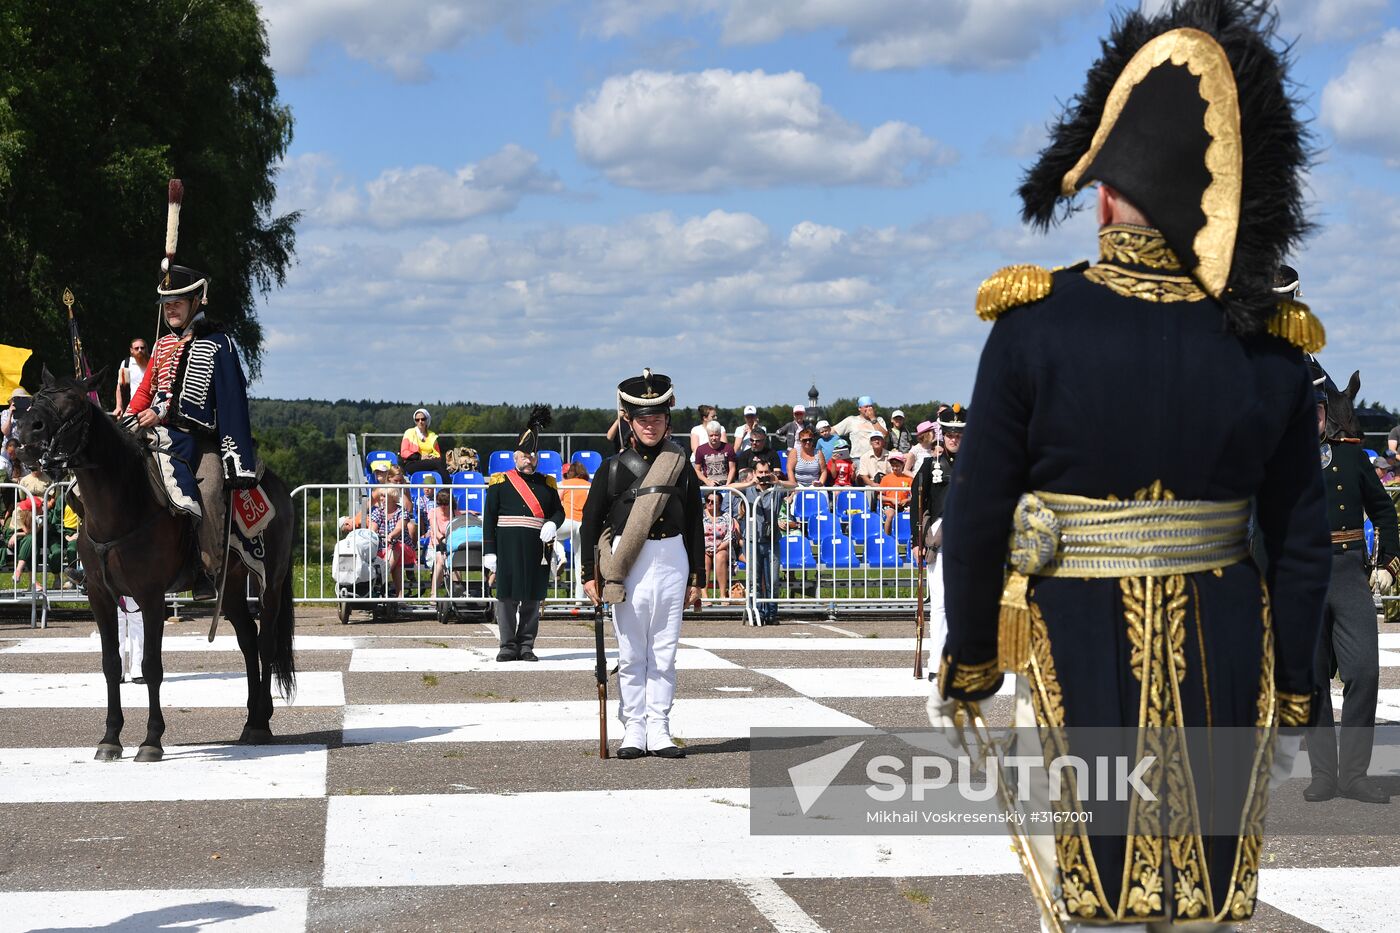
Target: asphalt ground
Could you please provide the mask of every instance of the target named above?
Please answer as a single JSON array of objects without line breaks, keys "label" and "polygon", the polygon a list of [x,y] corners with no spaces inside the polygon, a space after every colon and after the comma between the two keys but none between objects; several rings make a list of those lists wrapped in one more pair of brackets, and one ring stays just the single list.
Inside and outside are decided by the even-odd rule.
[{"label": "asphalt ground", "polygon": [[[955,839],[872,841],[767,840],[746,835],[750,755],[746,709],[777,717],[831,716],[890,730],[925,728],[922,687],[912,679],[909,619],[875,619],[751,628],[731,619],[687,619],[682,636],[698,645],[679,674],[675,730],[689,752],[684,761],[598,759],[592,670],[563,659],[592,655],[591,631],[577,620],[545,618],[538,648],[555,658],[536,665],[479,663],[494,652],[494,633],[482,624],[441,625],[429,617],[341,625],[330,609],[298,607],[298,662],[304,701],[275,712],[276,745],[257,750],[233,745],[243,725],[240,656],[201,645],[208,618],[192,614],[164,630],[179,648],[165,651],[166,762],[140,766],[130,759],[144,731],[145,709],[139,692],[125,711],[126,759],[109,765],[90,760],[104,721],[100,668],[90,620],[75,611],[55,613],[47,630],[30,630],[27,616],[0,617],[0,780],[9,790],[0,801],[0,929],[419,930],[780,930],[784,931],[1033,930],[1038,915],[1006,841],[983,839],[966,851]],[[1309,833],[1266,840],[1260,905],[1248,930],[1400,930],[1400,844],[1393,832],[1400,807],[1303,803],[1301,776],[1273,795],[1270,812]],[[558,737],[510,736],[511,716],[542,703],[578,716]],[[686,729],[682,711],[714,705],[734,726]],[[865,695],[851,695],[841,670],[880,682]],[[1400,666],[1381,669],[1381,690],[1400,690]],[[1009,697],[986,704],[990,721],[1009,719]],[[1400,626],[1382,626],[1383,649],[1399,649]],[[1400,770],[1385,778],[1400,793]]]}]

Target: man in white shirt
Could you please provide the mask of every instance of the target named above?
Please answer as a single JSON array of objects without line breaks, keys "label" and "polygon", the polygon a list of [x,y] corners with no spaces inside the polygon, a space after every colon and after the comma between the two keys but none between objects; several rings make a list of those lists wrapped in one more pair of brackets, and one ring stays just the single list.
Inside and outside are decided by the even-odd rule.
[{"label": "man in white shirt", "polygon": [[861,396],[858,400],[858,414],[846,417],[831,428],[834,434],[849,438],[852,459],[860,462],[871,453],[870,438],[876,435],[887,438],[889,431],[883,418],[877,415],[873,399],[869,396]]}]

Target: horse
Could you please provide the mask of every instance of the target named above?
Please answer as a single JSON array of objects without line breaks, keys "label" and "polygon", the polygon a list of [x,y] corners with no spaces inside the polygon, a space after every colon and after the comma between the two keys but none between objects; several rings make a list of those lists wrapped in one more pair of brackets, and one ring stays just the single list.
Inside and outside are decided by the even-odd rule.
[{"label": "horse", "polygon": [[[67,469],[75,475],[83,519],[77,547],[85,569],[87,593],[100,636],[107,695],[106,727],[94,757],[103,762],[122,758],[121,733],[124,721],[120,692],[122,674],[117,635],[118,596],[132,596],[141,610],[146,643],[141,668],[149,698],[147,730],[134,758],[139,762],[156,762],[163,758],[162,738],[166,727],[160,701],[163,668],[161,650],[167,593],[189,589],[200,569],[195,523],[189,518],[172,514],[152,490],[148,476],[148,452],[139,440],[87,397],[103,377],[101,372],[87,379],[54,378],[45,367],[42,386],[29,409],[16,423],[21,456],[55,474]],[[290,569],[294,516],[287,486],[274,472],[266,470],[259,484],[277,513],[261,534],[267,578],[259,593],[259,622],[255,622],[244,594],[252,571],[232,547],[226,561],[224,591],[234,595],[222,603],[223,614],[232,622],[245,663],[248,685],[247,720],[238,741],[254,745],[271,742],[272,684],[275,679],[282,696],[290,697],[295,687],[293,589]]]},{"label": "horse", "polygon": [[1355,411],[1355,401],[1361,385],[1359,370],[1353,372],[1344,390],[1339,390],[1319,364],[1317,372],[1321,372],[1326,396],[1326,425],[1325,432],[1328,440],[1334,442],[1360,442],[1363,437],[1363,430]]}]

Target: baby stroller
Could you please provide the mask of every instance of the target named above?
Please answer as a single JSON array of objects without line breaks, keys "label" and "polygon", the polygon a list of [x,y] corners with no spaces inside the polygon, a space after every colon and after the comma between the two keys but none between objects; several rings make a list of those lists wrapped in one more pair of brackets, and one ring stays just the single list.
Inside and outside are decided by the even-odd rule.
[{"label": "baby stroller", "polygon": [[348,623],[353,604],[344,600],[377,598],[385,595],[385,563],[377,558],[378,546],[377,536],[368,529],[361,528],[352,530],[335,545],[332,572],[338,599],[338,616],[342,623]]},{"label": "baby stroller", "polygon": [[453,517],[448,524],[445,539],[447,548],[445,581],[447,589],[446,598],[434,594],[439,623],[490,622],[493,615],[490,591],[485,582],[485,574],[482,568],[482,520],[479,514],[472,512],[462,512]]}]

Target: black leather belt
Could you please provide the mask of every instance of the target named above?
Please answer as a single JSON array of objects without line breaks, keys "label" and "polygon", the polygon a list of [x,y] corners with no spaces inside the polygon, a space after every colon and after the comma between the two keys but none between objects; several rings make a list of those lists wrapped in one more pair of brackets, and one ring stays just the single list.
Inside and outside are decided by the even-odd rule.
[{"label": "black leather belt", "polygon": [[641,496],[652,494],[667,494],[678,495],[682,492],[681,487],[672,485],[670,486],[657,486],[643,487],[629,490],[624,494],[623,498],[628,499],[635,499]]}]

